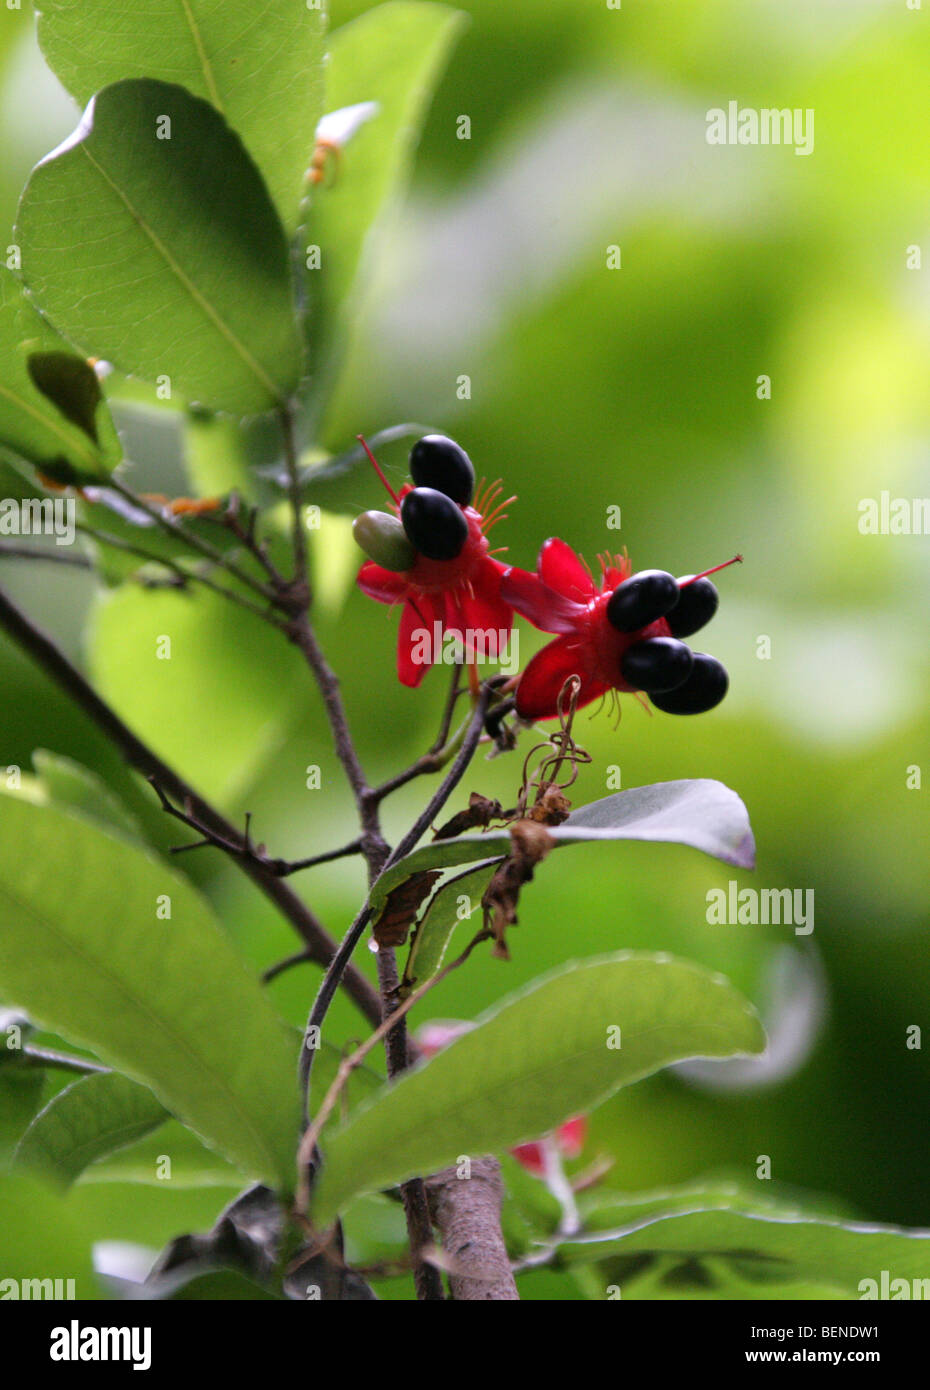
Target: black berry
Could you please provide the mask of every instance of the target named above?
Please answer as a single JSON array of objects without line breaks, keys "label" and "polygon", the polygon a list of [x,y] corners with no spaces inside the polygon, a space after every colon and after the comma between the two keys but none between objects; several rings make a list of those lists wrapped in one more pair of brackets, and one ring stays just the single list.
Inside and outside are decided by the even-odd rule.
[{"label": "black berry", "polygon": [[729,683],[727,672],[721,663],[707,654],[695,653],[691,673],[685,682],[674,690],[660,694],[649,694],[653,704],[658,708],[672,714],[699,714],[710,710],[722,701],[727,692]]},{"label": "black berry", "polygon": [[471,502],[475,486],[475,470],[467,453],[452,439],[439,434],[425,436],[415,443],[410,454],[410,472],[416,486],[436,489],[463,507]]},{"label": "black berry", "polygon": [[657,570],[644,570],[627,579],[616,588],[608,601],[606,614],[609,621],[616,630],[629,633],[645,627],[668,613],[679,600],[679,592],[677,582],[671,574]]},{"label": "black berry", "polygon": [[689,582],[678,581],[686,586],[680,588],[678,601],[665,617],[673,635],[683,638],[694,634],[706,625],[714,616],[719,605],[719,594],[715,585],[706,576]]},{"label": "black berry", "polygon": [[468,526],[464,513],[446,494],[429,487],[417,487],[405,495],[401,504],[401,520],[407,536],[417,551],[431,560],[452,560],[461,553],[468,534]]},{"label": "black berry", "polygon": [[621,658],[621,671],[624,678],[629,684],[648,693],[672,691],[686,681],[692,668],[693,658],[691,650],[683,643],[673,638],[661,636],[637,642],[630,646]]}]

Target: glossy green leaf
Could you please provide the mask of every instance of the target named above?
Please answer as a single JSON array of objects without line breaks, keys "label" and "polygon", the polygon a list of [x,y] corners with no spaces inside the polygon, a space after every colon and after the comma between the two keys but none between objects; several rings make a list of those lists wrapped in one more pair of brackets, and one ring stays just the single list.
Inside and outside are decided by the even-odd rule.
[{"label": "glossy green leaf", "polygon": [[155,78],[180,85],[214,105],[241,138],[263,176],[282,219],[290,231],[295,226],[322,105],[322,65],[325,16],[321,8],[272,0],[152,0],[141,6],[127,6],[120,0],[39,0],[38,38],[47,61],[64,85],[83,106],[99,89],[126,78]]},{"label": "glossy green leaf", "polygon": [[290,1182],[298,1112],[292,1049],[267,999],[204,902],[187,881],[132,846],[75,817],[9,797],[0,797],[0,893],[5,926],[0,936],[0,988],[41,1023],[94,1050],[105,1061],[150,1087],[161,1102],[207,1141],[248,1172],[274,1182]]},{"label": "glossy green leaf", "polygon": [[669,1214],[650,1214],[617,1227],[578,1238],[560,1247],[560,1256],[569,1262],[611,1257],[674,1254],[681,1259],[715,1257],[733,1261],[744,1270],[752,1270],[756,1279],[787,1285],[793,1281],[820,1282],[845,1289],[847,1297],[859,1297],[868,1290],[861,1281],[874,1280],[879,1288],[883,1270],[889,1272],[889,1277],[906,1281],[930,1279],[930,1231],[817,1218],[797,1211],[693,1210]]},{"label": "glossy green leaf", "polygon": [[16,234],[22,248],[24,278],[38,305],[78,348],[150,381],[165,377],[187,400],[240,413],[259,412],[281,404],[296,388],[302,366],[292,305],[289,260],[284,231],[257,170],[239,140],[212,106],[176,85],[133,79],[106,88],[91,101],[76,132],[34,170],[21,200]]},{"label": "glossy green leaf", "polygon": [[[746,809],[739,796],[721,783],[710,779],[688,779],[629,789],[578,809],[562,825],[547,828],[557,846],[585,841],[638,840],[687,844],[728,863],[747,868],[754,866],[755,847]],[[372,890],[371,901],[374,912],[381,908],[391,890],[413,873],[433,868],[447,868],[510,853],[511,841],[507,827],[478,835],[466,835],[433,842],[412,852],[385,872]]]},{"label": "glossy green leaf", "polygon": [[[422,985],[441,968],[449,943],[456,928],[463,919],[458,915],[462,896],[469,898],[473,914],[494,871],[494,865],[483,865],[440,886],[431,899],[412,937],[404,974],[404,984],[408,986]],[[480,920],[480,912],[475,920]]]},{"label": "glossy green leaf", "polygon": [[551,1130],[569,1115],[592,1108],[615,1090],[675,1061],[694,1056],[719,1057],[762,1050],[765,1038],[753,1010],[721,977],[671,957],[626,952],[569,965],[507,1000],[436,1056],[384,1090],[334,1134],[324,1137],[325,1162],[313,1209],[318,1223],[328,1223],[351,1196],[438,1169],[465,1152],[475,1156],[506,1149]]},{"label": "glossy green leaf", "polygon": [[93,1074],[79,1079],[56,1094],[32,1122],[18,1146],[15,1158],[16,1165],[36,1172],[65,1187],[73,1183],[83,1170],[100,1158],[129,1145],[164,1123],[169,1117],[168,1112],[149,1089],[115,1072]]},{"label": "glossy green leaf", "polygon": [[121,457],[121,448],[93,369],[87,361],[73,353],[24,296],[23,288],[12,272],[0,263],[0,356],[4,364],[0,386],[0,451],[7,451],[38,467],[43,473],[63,483],[105,478]]},{"label": "glossy green leaf", "polygon": [[321,268],[306,271],[307,294],[311,309],[313,367],[325,375],[314,390],[330,389],[348,339],[358,298],[370,276],[387,215],[403,194],[428,103],[465,16],[443,5],[394,0],[374,8],[330,36],[325,105],[328,113],[364,102],[377,102],[378,112],[360,126],[342,150],[332,177],[315,191],[305,231],[306,245],[321,247]]}]

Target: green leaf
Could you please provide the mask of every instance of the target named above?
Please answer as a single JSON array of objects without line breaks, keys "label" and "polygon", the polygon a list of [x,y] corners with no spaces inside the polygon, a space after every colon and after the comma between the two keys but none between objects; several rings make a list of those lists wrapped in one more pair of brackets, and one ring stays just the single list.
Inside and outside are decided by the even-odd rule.
[{"label": "green leaf", "polygon": [[70,1186],[84,1169],[99,1159],[134,1142],[165,1122],[170,1115],[149,1089],[117,1073],[98,1073],[83,1077],[56,1094],[31,1123],[16,1151],[15,1164],[35,1171],[64,1187]]},{"label": "green leaf", "polygon": [[0,263],[0,357],[3,361],[3,375],[0,381],[0,449],[7,449],[61,483],[105,479],[123,453],[91,364],[73,353],[26,299],[21,283]]},{"label": "green leaf", "polygon": [[314,370],[326,374],[315,390],[330,390],[355,322],[358,298],[367,286],[385,220],[404,193],[427,105],[464,20],[464,14],[441,5],[395,0],[377,7],[331,34],[326,75],[326,110],[331,112],[363,102],[376,102],[379,110],[357,130],[342,151],[332,180],[320,187],[314,196],[305,230],[306,244],[321,247],[321,268],[306,271]]},{"label": "green leaf", "polygon": [[[633,840],[683,843],[739,867],[752,868],[755,861],[755,847],[745,806],[736,793],[714,779],[688,779],[631,789],[579,808],[562,825],[547,828],[557,846],[586,841]],[[389,893],[412,874],[434,868],[446,868],[508,854],[512,845],[507,827],[476,835],[466,835],[433,842],[419,848],[387,870],[375,884],[370,899],[374,914],[381,909]]]},{"label": "green leaf", "polygon": [[24,278],[40,308],[80,350],[108,359],[119,369],[153,381],[164,375],[187,400],[238,413],[259,412],[280,404],[295,390],[302,367],[292,304],[289,261],[285,234],[258,172],[236,136],[212,106],[177,86],[148,80],[120,82],[101,91],[89,105],[76,132],[34,169],[21,200],[16,235],[22,247]]},{"label": "green leaf", "polygon": [[[19,1298],[37,1300],[56,1298],[99,1299],[102,1295],[91,1264],[92,1232],[76,1215],[61,1196],[29,1176],[3,1177],[0,1193],[0,1279],[17,1281]],[[69,1288],[67,1280],[74,1280],[73,1293]],[[55,1280],[64,1281],[56,1290]],[[29,1281],[25,1290],[22,1281]]]},{"label": "green leaf", "polygon": [[776,1283],[817,1282],[845,1289],[849,1297],[860,1297],[863,1279],[880,1281],[883,1270],[902,1280],[930,1278],[930,1231],[910,1231],[896,1227],[823,1219],[788,1209],[780,1211],[692,1210],[679,1213],[651,1214],[630,1221],[610,1231],[576,1239],[561,1246],[559,1255],[568,1262],[598,1258],[674,1253],[682,1260],[712,1256],[733,1261],[743,1270],[754,1270],[755,1277]]},{"label": "green leaf", "polygon": [[[280,635],[214,594],[202,590],[186,595],[173,590],[147,591],[128,585],[99,596],[90,633],[90,663],[94,681],[104,697],[163,758],[184,768],[188,780],[209,798],[228,806],[275,751],[305,698],[305,678],[297,653],[281,642]],[[170,659],[157,659],[159,639],[170,637]]]},{"label": "green leaf", "polygon": [[634,788],[602,799],[574,811],[563,825],[552,830],[555,838],[564,843],[574,840],[621,839],[674,842],[689,845],[725,862],[743,868],[754,868],[755,846],[745,806],[737,794],[720,782],[710,779],[687,779]]},{"label": "green leaf", "polygon": [[134,838],[141,838],[141,828],[133,815],[98,776],[76,761],[43,749],[35,749],[31,757],[41,786],[46,790],[50,803],[80,813],[106,827]]},{"label": "green leaf", "polygon": [[[42,1069],[14,1063],[8,1064],[6,1052],[0,1053],[0,1087],[0,1172],[8,1165],[23,1134],[35,1115],[41,1103],[44,1080]],[[0,1034],[0,1048],[5,1048],[6,1039]]]},{"label": "green leaf", "polygon": [[[753,1010],[722,977],[669,957],[626,952],[567,966],[506,1001],[435,1057],[386,1088],[324,1143],[326,1159],[314,1205],[315,1220],[326,1225],[353,1195],[438,1169],[465,1152],[476,1156],[503,1150],[551,1130],[571,1114],[588,1110],[618,1089],[668,1064],[695,1056],[718,1057],[763,1050],[764,1036]],[[609,1030],[620,1029],[620,1047],[608,1046],[618,1036]]]},{"label": "green leaf", "polygon": [[128,10],[122,0],[39,0],[38,37],[45,57],[63,84],[83,106],[96,91],[125,78],[155,78],[171,82],[212,103],[240,137],[263,176],[287,230],[296,225],[307,170],[314,147],[314,132],[322,107],[324,13],[299,0],[289,4],[274,0],[153,0]]},{"label": "green leaf", "polygon": [[[251,1174],[288,1185],[291,1180],[298,1111],[291,1044],[267,999],[204,902],[187,881],[137,849],[56,808],[35,806],[12,797],[0,797],[0,889],[5,926],[0,936],[0,988],[41,1023],[94,1050],[103,1060],[152,1088],[159,1100],[210,1144]],[[155,914],[170,899],[170,920]]]},{"label": "green leaf", "polygon": [[[107,1184],[139,1184],[164,1189],[166,1185],[166,1170],[170,1175],[171,1191],[205,1188],[242,1189],[241,1171],[229,1164],[214,1151],[206,1147],[194,1132],[173,1119],[168,1119],[159,1128],[124,1148],[116,1150],[84,1170],[79,1179],[80,1186]],[[166,1167],[166,1158],[171,1168]]]},{"label": "green leaf", "polygon": [[460,899],[463,895],[471,899],[472,909],[478,903],[494,871],[494,865],[483,865],[440,886],[431,898],[411,940],[403,980],[405,986],[421,985],[439,971],[451,938],[461,919],[458,914]]},{"label": "green leaf", "polygon": [[[170,1181],[172,1189],[208,1187],[242,1187],[240,1174],[203,1145],[194,1132],[169,1118],[156,1133],[111,1154],[84,1171],[80,1180],[82,1184],[119,1183],[129,1182],[161,1187],[165,1186],[165,1160],[170,1161]],[[343,1055],[343,1050],[321,1040],[314,1064],[311,1106],[322,1100],[335,1077]],[[384,1078],[364,1065],[353,1070],[343,1095],[348,1113],[364,1099],[368,1098],[382,1086]],[[297,1049],[303,1034],[295,1031],[295,1070]]]},{"label": "green leaf", "polygon": [[[331,456],[311,446],[301,457],[301,495],[303,500],[334,512],[348,513],[354,520],[360,509],[360,499],[372,497],[374,503],[383,501],[383,490],[360,443],[338,456]],[[367,441],[388,477],[407,475],[409,448],[416,439],[438,430],[429,425],[407,422],[380,430],[368,436]],[[265,476],[272,477],[284,491],[288,486],[287,470],[276,464],[260,470]]]}]

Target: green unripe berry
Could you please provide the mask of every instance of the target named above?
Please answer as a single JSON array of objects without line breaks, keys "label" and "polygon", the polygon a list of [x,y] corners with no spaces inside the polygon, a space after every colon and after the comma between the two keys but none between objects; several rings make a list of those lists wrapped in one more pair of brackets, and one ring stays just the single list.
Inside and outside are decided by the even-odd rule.
[{"label": "green unripe berry", "polygon": [[413,567],[417,557],[416,552],[397,517],[377,510],[370,510],[359,515],[353,522],[353,535],[360,548],[375,562],[386,569],[395,572],[403,572]]}]

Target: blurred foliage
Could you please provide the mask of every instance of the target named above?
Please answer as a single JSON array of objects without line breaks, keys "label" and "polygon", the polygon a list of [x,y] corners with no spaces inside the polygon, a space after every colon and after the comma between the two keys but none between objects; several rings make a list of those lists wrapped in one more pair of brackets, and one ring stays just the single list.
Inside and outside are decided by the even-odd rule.
[{"label": "blurred foliage", "polygon": [[[747,563],[726,573],[710,644],[732,675],[729,700],[700,721],[650,717],[629,700],[616,728],[605,711],[575,728],[593,758],[572,794],[576,804],[605,794],[608,768],[620,767],[623,787],[692,776],[721,778],[749,805],[759,850],[758,869],[739,883],[815,890],[816,931],[803,943],[822,963],[826,1019],[801,1069],[772,1088],[720,1095],[667,1073],[622,1092],[594,1114],[585,1159],[609,1155],[608,1187],[652,1189],[725,1170],[754,1185],[758,1155],[770,1155],[775,1181],[828,1193],[848,1212],[874,1220],[926,1225],[927,1051],[906,1049],[906,1028],[925,1024],[930,981],[927,898],[930,787],[907,789],[908,767],[930,774],[926,616],[930,555],[926,536],[861,536],[859,499],[928,494],[928,270],[907,270],[908,246],[928,252],[927,17],[896,2],[812,6],[804,0],[626,0],[619,11],[577,0],[546,8],[528,0],[462,0],[472,19],[430,113],[408,208],[380,246],[379,272],[331,422],[335,447],[401,420],[429,420],[461,439],[482,471],[520,495],[494,536],[516,563],[531,566],[540,540],[557,533],[587,555],[628,545],[634,564],[691,573],[742,551]],[[69,571],[2,562],[0,578],[76,654],[82,626],[94,671],[114,697],[156,741],[235,816],[252,810],[257,833],[279,855],[307,855],[350,839],[354,823],[316,698],[291,661],[247,616],[217,615],[208,599],[128,590],[106,599]],[[704,894],[731,874],[683,847],[631,845],[577,847],[570,879],[554,862],[523,900],[509,965],[480,954],[436,990],[428,1014],[466,1018],[563,960],[625,946],[668,950],[719,969],[763,1005],[772,963],[791,929],[707,925]],[[393,679],[396,616],[353,591],[322,615],[321,630],[371,777],[388,776],[431,742],[445,690],[439,671],[412,693]],[[40,63],[27,13],[4,10],[0,19],[0,137],[10,154],[0,180],[7,225],[28,167],[71,129],[77,112]],[[27,767],[37,746],[70,755],[126,794],[128,778],[95,732],[4,642],[1,764]],[[196,1221],[208,1226],[222,1198],[192,1187],[139,1199],[134,1189],[78,1183],[74,1219],[108,1236],[158,1244]],[[290,932],[235,871],[204,853],[183,860],[257,968],[292,951]],[[817,144],[809,159],[782,148],[713,148],[704,143],[705,110],[737,97],[742,105],[815,108]],[[147,488],[172,487],[182,458],[170,425],[127,411],[123,438]],[[193,651],[222,662],[190,698],[156,689],[151,633],[184,632]],[[363,886],[360,866],[348,859],[294,880],[338,936],[351,918]],[[511,804],[519,776],[518,756],[474,765],[463,786]],[[316,984],[316,970],[301,965],[270,986],[279,1009],[300,1024]],[[424,786],[416,782],[389,802],[388,829],[399,834],[420,807]],[[533,1297],[580,1297],[572,1276],[541,1271],[526,1278]],[[335,1034],[358,1036],[358,1017],[341,999],[332,1012]],[[361,474],[351,500],[361,508],[378,502],[377,483]],[[369,6],[333,0],[337,25]],[[609,245],[622,247],[622,271],[605,269]],[[306,789],[307,765],[321,765],[322,789]],[[772,377],[772,400],[756,399],[761,373]],[[623,507],[620,533],[605,526],[612,505]],[[460,115],[471,117],[471,140],[455,138]],[[542,640],[522,626],[522,656]],[[461,374],[471,377],[471,400],[456,396]],[[759,636],[771,637],[771,659],[757,658]]]}]

